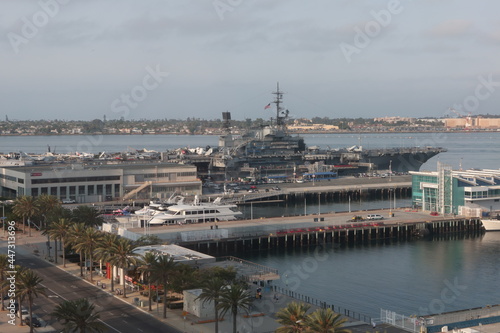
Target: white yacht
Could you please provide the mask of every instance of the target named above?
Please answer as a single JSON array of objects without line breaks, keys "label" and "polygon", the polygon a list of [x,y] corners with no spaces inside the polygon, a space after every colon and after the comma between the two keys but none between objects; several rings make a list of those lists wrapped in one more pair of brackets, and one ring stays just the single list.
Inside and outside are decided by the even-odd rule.
[{"label": "white yacht", "polygon": [[168,225],[177,224],[198,223],[236,220],[242,213],[236,210],[237,206],[233,204],[222,204],[220,197],[211,202],[205,203],[201,203],[197,195],[194,201],[192,204],[185,204],[182,202],[168,207],[166,211],[156,214],[149,220],[148,224],[153,225],[159,225],[163,224]]},{"label": "white yacht", "polygon": [[481,219],[482,223],[485,230],[486,231],[500,231],[500,220],[496,219]]}]

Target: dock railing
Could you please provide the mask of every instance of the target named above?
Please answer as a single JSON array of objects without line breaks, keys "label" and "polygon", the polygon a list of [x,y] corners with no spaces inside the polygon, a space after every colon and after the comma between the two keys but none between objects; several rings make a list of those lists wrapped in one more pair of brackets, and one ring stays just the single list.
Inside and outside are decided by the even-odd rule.
[{"label": "dock railing", "polygon": [[340,306],[334,305],[324,301],[308,296],[277,286],[273,286],[274,293],[275,292],[298,300],[324,309],[329,308],[335,312],[340,314],[346,317],[367,323],[371,323],[372,319],[370,316],[354,311],[345,308]]}]

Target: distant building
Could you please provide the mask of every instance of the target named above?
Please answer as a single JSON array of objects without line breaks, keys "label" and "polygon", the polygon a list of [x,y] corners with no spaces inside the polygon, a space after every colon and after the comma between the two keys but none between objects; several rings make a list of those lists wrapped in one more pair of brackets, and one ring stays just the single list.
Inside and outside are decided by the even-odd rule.
[{"label": "distant building", "polygon": [[483,118],[479,117],[465,116],[467,117],[453,118],[448,118],[444,119],[445,127],[452,128],[480,129],[500,129],[500,118]]},{"label": "distant building", "polygon": [[412,178],[412,199],[413,205],[420,207],[423,211],[434,211],[444,214],[457,214],[469,216],[479,217],[484,214],[500,212],[500,170],[452,170],[450,166],[438,163],[438,171],[410,171]]},{"label": "distant building", "polygon": [[84,164],[54,164],[26,166],[9,166],[0,168],[0,179],[1,193],[3,197],[13,198],[23,195],[30,195],[35,197],[44,194],[53,195],[61,199],[72,199],[79,203],[96,202],[115,200],[126,200],[140,198],[167,198],[174,192],[184,195],[190,195],[201,194],[201,182],[197,177],[197,171],[195,166],[169,163],[115,163],[96,162]]}]

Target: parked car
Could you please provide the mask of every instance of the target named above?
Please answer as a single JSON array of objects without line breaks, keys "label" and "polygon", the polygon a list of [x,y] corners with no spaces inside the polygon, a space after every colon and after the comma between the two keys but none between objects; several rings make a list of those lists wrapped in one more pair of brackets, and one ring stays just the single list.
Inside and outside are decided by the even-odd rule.
[{"label": "parked car", "polygon": [[384,217],[378,214],[368,214],[367,216],[367,220],[380,220],[384,219]]},{"label": "parked car", "polygon": [[439,213],[435,211],[434,211],[429,214],[432,216],[439,216]]},{"label": "parked car", "polygon": [[27,326],[40,327],[41,327],[41,323],[38,318],[34,317],[32,319],[32,325],[30,324],[30,320],[29,316],[25,318],[24,321]]},{"label": "parked car", "polygon": [[72,199],[63,199],[62,202],[64,204],[72,204],[76,203],[76,200]]}]

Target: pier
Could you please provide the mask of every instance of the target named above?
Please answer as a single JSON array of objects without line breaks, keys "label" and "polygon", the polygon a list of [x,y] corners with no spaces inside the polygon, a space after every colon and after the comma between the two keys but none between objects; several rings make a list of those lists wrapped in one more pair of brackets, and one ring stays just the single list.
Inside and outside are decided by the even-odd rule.
[{"label": "pier", "polygon": [[[395,209],[391,211],[385,210],[363,211],[287,217],[195,224],[162,226],[130,229],[126,232],[133,232],[138,237],[143,234],[154,234],[163,240],[205,253],[218,256],[243,251],[251,251],[270,250],[280,248],[295,248],[322,245],[323,246],[349,246],[392,241],[409,241],[429,236],[436,237],[466,237],[478,235],[483,232],[480,219],[460,216],[432,216],[428,213],[409,209]],[[351,221],[353,215],[364,217],[368,214],[379,214],[385,218],[381,220],[367,220],[356,222]]]},{"label": "pier", "polygon": [[[270,250],[278,248],[291,248],[315,246],[319,245],[332,247],[341,246],[349,246],[389,241],[407,241],[421,238],[426,236],[441,237],[452,235],[477,235],[481,233],[481,223],[479,219],[456,218],[448,220],[411,222],[365,222],[324,225],[312,227],[282,228],[268,234],[260,234],[256,233],[219,239],[201,240],[180,243],[182,246],[213,255],[221,255],[227,253],[236,253],[246,251],[253,251]],[[323,223],[325,218],[316,218]]]},{"label": "pier", "polygon": [[[350,197],[352,200],[365,199],[374,199],[387,198],[393,195],[397,197],[407,197],[411,195],[411,176],[396,176],[389,178],[374,177],[368,178],[344,177],[327,181],[321,181],[302,183],[288,183],[259,185],[259,192],[253,193],[243,192],[223,195],[224,201],[227,202],[241,204],[254,201],[283,200],[285,201],[302,200],[305,198],[311,198],[317,200],[348,200]],[[202,197],[212,200],[221,194],[210,194]],[[273,189],[277,185],[281,190]]]}]

